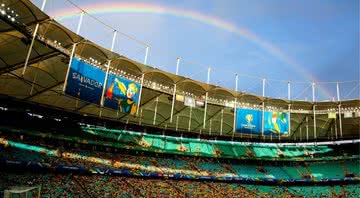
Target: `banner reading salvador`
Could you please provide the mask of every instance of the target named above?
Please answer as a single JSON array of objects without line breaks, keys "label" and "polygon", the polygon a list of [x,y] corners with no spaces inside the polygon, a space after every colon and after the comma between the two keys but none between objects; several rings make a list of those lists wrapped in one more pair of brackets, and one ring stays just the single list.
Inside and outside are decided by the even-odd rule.
[{"label": "banner reading salvador", "polygon": [[65,92],[68,95],[76,97],[85,101],[90,102],[96,104],[100,104],[101,96],[103,88],[105,77],[105,72],[100,69],[93,66],[76,58],[73,58],[71,64]]}]

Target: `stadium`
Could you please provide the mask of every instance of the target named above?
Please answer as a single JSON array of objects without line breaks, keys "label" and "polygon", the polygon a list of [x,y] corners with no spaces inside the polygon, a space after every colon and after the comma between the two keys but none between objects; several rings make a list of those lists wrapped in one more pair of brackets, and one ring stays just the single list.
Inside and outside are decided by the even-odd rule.
[{"label": "stadium", "polygon": [[[180,75],[177,71],[182,58],[177,59],[176,74],[146,64],[150,47],[146,46],[145,60],[139,61],[113,51],[115,38],[121,33],[113,29],[111,38],[112,44],[109,49],[80,35],[82,19],[87,12],[79,7],[79,22],[73,31],[43,11],[47,1],[43,0],[40,6],[29,0],[0,0],[0,176],[0,197],[228,197],[360,197],[360,138],[360,98],[341,98],[351,90],[341,90],[342,82],[331,83],[337,95],[333,100],[315,100],[316,84],[310,82],[311,100],[294,99],[293,83],[284,81],[284,98],[266,96],[266,78],[260,80],[262,87],[259,95],[238,90],[238,75],[234,75],[235,90],[210,83],[211,68],[207,69],[207,83]],[[359,89],[357,80],[355,89]]]}]

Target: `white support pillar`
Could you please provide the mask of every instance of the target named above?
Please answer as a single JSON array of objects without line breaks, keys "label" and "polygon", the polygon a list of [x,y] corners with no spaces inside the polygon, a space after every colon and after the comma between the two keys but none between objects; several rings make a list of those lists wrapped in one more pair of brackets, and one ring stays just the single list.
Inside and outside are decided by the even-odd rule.
[{"label": "white support pillar", "polygon": [[[337,81],[336,86],[337,94],[338,106],[339,122],[339,126],[340,136],[342,139],[343,135],[342,126],[341,107],[340,92],[339,88],[339,84]],[[335,120],[336,122],[336,119]]]},{"label": "white support pillar", "polygon": [[302,141],[302,130],[301,125],[299,129],[300,131],[300,141]]},{"label": "white support pillar", "polygon": [[[22,74],[24,77],[28,64],[31,54],[32,50],[37,34],[40,24],[38,23],[37,23],[34,30],[32,37],[32,38],[25,61],[25,62],[23,69]],[[45,11],[44,10],[46,3],[47,0],[43,0],[41,8],[41,11]]]},{"label": "white support pillar", "polygon": [[106,70],[105,78],[104,81],[102,93],[101,97],[100,104],[101,107],[99,116],[101,117],[102,113],[102,108],[104,105],[104,99],[105,91],[107,83],[109,73],[110,69],[111,60],[108,60],[106,67],[107,67]]},{"label": "white support pillar", "polygon": [[39,73],[35,73],[35,75],[33,79],[33,81],[31,87],[30,94],[28,95],[32,96],[33,94],[33,92],[36,80],[37,80],[37,74]]},{"label": "white support pillar", "polygon": [[[262,124],[261,131],[263,138],[265,138],[264,133],[264,117],[265,107],[265,103],[263,100],[262,105]],[[265,89],[266,79],[264,79],[266,78],[262,79],[262,96],[265,97]]]},{"label": "white support pillar", "polygon": [[178,131],[178,127],[179,115],[177,115],[176,120],[176,131]]},{"label": "white support pillar", "polygon": [[141,77],[140,87],[139,94],[139,98],[137,106],[136,114],[137,116],[140,108],[142,96],[143,85],[144,81],[144,74],[145,76],[144,72]]},{"label": "white support pillar", "polygon": [[[236,113],[237,109],[237,97],[235,97],[234,102],[234,112],[233,127],[233,132],[232,137],[234,137],[236,130],[236,119],[237,113],[236,115],[237,111]],[[238,92],[238,74],[236,74],[235,77],[235,92]]]},{"label": "white support pillar", "polygon": [[308,115],[306,115],[306,136],[307,142],[309,139],[309,124]]},{"label": "white support pillar", "polygon": [[189,120],[188,126],[188,130],[190,133],[191,127],[192,113],[192,106],[190,106]]},{"label": "white support pillar", "polygon": [[315,97],[315,84],[313,81],[312,86],[312,92],[313,104],[314,102],[313,107],[313,125],[314,135],[314,139],[317,139],[316,123],[316,112]]},{"label": "white support pillar", "polygon": [[146,47],[146,48],[144,60],[144,65],[147,65],[148,55],[149,50],[149,46]]},{"label": "white support pillar", "polygon": [[211,135],[212,131],[212,120],[210,119],[209,123],[210,121],[209,128],[209,135]]},{"label": "white support pillar", "polygon": [[141,109],[139,119],[139,125],[143,124],[142,123],[143,111],[143,110],[144,109]]},{"label": "white support pillar", "polygon": [[334,120],[335,124],[334,122],[335,126],[334,124],[335,130],[335,137],[337,140],[338,136],[337,124],[337,120],[336,119]]},{"label": "white support pillar", "polygon": [[[208,92],[206,92],[205,99],[204,115],[203,120],[203,129],[207,128],[206,127],[206,120],[207,110],[207,106]],[[209,66],[207,74],[207,84],[211,83],[210,82],[210,75],[211,69]]]},{"label": "white support pillar", "polygon": [[[289,124],[288,133],[288,137],[292,136],[291,135],[291,86],[289,81],[288,83],[288,103],[289,101],[288,108],[288,114]],[[280,139],[280,134],[279,136],[279,141]]]},{"label": "white support pillar", "polygon": [[[101,98],[101,102],[100,104],[102,108],[104,105],[104,99],[105,91],[108,79],[110,69],[111,61],[112,60],[108,60],[106,72],[105,78],[104,82],[103,87]],[[115,31],[114,30],[113,37],[111,45],[111,52],[113,52],[113,50],[116,39],[117,32]],[[101,110],[99,111],[101,112]],[[101,117],[101,113],[100,114]]]},{"label": "white support pillar", "polygon": [[337,95],[337,100],[340,104],[340,95],[339,84],[337,81],[336,85]]},{"label": "white support pillar", "polygon": [[221,117],[220,130],[220,134],[222,137],[223,131],[223,118],[224,110],[222,107],[221,113]]},{"label": "white support pillar", "polygon": [[[66,74],[63,87],[63,92],[65,93],[66,88],[67,84],[67,82],[69,74],[72,61],[75,54],[75,51],[77,43],[74,43],[72,49],[70,56],[70,58]],[[81,27],[83,19],[84,12],[81,12],[79,22],[77,28],[76,34],[79,34]]]},{"label": "white support pillar", "polygon": [[65,77],[63,88],[63,92],[64,94],[66,89],[67,83],[67,81],[69,76],[71,65],[75,52],[76,46],[78,44],[74,43],[76,44],[73,44],[71,54],[70,53],[70,58],[67,70]]},{"label": "white support pillar", "polygon": [[[176,94],[177,85],[178,84],[174,83],[173,94],[172,103],[170,117],[170,122],[171,124],[173,120],[174,108],[175,108]],[[179,69],[180,59],[178,56],[176,66],[176,73],[174,74],[178,75]]]},{"label": "white support pillar", "polygon": [[156,97],[155,105],[154,116],[153,121],[153,125],[157,124],[156,123],[157,114],[158,106],[158,102],[159,96]]}]

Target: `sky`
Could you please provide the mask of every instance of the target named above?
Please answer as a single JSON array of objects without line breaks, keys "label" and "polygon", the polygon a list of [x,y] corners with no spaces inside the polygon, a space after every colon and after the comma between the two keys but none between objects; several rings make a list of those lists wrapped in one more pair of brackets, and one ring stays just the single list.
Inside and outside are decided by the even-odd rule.
[{"label": "sky", "polygon": [[[336,84],[327,82],[347,81],[340,84],[340,94],[342,99],[359,98],[359,80],[360,76],[359,65],[359,0],[305,0],[299,1],[277,0],[268,1],[258,0],[197,0],[193,1],[137,0],[70,0],[74,3],[112,28],[150,46],[148,64],[154,67],[175,73],[176,63],[176,58],[181,56],[179,74],[197,80],[206,82],[208,67],[211,67],[210,83],[231,89],[235,89],[235,74],[239,75],[238,90],[262,95],[262,79],[266,78],[266,88],[265,95],[270,97],[287,98],[287,81],[291,84],[291,98],[301,100],[312,100],[311,82],[315,82],[316,100],[329,100],[336,96]],[[67,1],[48,0],[44,11],[70,29],[76,31],[80,11]],[[107,48],[111,46],[113,30],[85,14],[80,32],[82,36]],[[119,33],[115,43],[114,51],[143,63],[145,53],[144,45]],[[41,0],[33,0],[36,5],[41,6]]]}]

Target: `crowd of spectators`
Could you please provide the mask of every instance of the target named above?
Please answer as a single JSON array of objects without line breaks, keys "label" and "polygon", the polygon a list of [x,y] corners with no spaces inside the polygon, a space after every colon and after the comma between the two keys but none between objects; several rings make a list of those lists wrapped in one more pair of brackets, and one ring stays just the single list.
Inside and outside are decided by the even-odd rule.
[{"label": "crowd of spectators", "polygon": [[[240,177],[262,179],[266,178],[279,179],[300,179],[307,175],[311,175],[306,163],[301,166],[298,164],[276,165],[256,163],[231,162],[227,163],[214,158],[191,157],[183,156],[157,156],[147,156],[140,151],[135,154],[119,153],[110,152],[103,150],[99,151],[95,146],[84,148],[83,145],[76,144],[72,145],[62,145],[63,143],[56,142],[56,145],[43,139],[34,139],[20,135],[13,134],[9,135],[5,135],[0,139],[3,146],[0,155],[1,158],[10,160],[39,162],[45,165],[54,166],[58,165],[75,166],[82,167],[86,169],[101,168],[123,169],[128,170],[134,173],[145,172],[164,174],[174,174],[178,173],[195,177],[199,176],[232,177]],[[347,173],[351,173],[356,176],[360,176],[360,171],[355,169],[348,172],[342,171],[342,162],[332,162],[327,164],[329,168],[340,172],[343,178]],[[312,162],[311,167],[315,175],[324,175],[316,177],[319,179],[324,178],[329,179],[328,170],[320,168],[324,164]],[[12,145],[6,144],[7,140],[21,143]],[[356,166],[356,162],[351,162],[352,167]],[[341,178],[341,176],[334,176],[337,178]]]},{"label": "crowd of spectators", "polygon": [[210,182],[186,180],[180,180],[150,179],[127,177],[118,176],[90,175],[57,174],[53,173],[10,173],[0,172],[0,197],[2,196],[2,192],[12,186],[41,186],[41,197],[95,197],[99,198],[120,197],[210,197],[283,197],[344,197],[355,198],[360,194],[359,185],[327,186],[267,186],[246,184],[234,183]]}]

